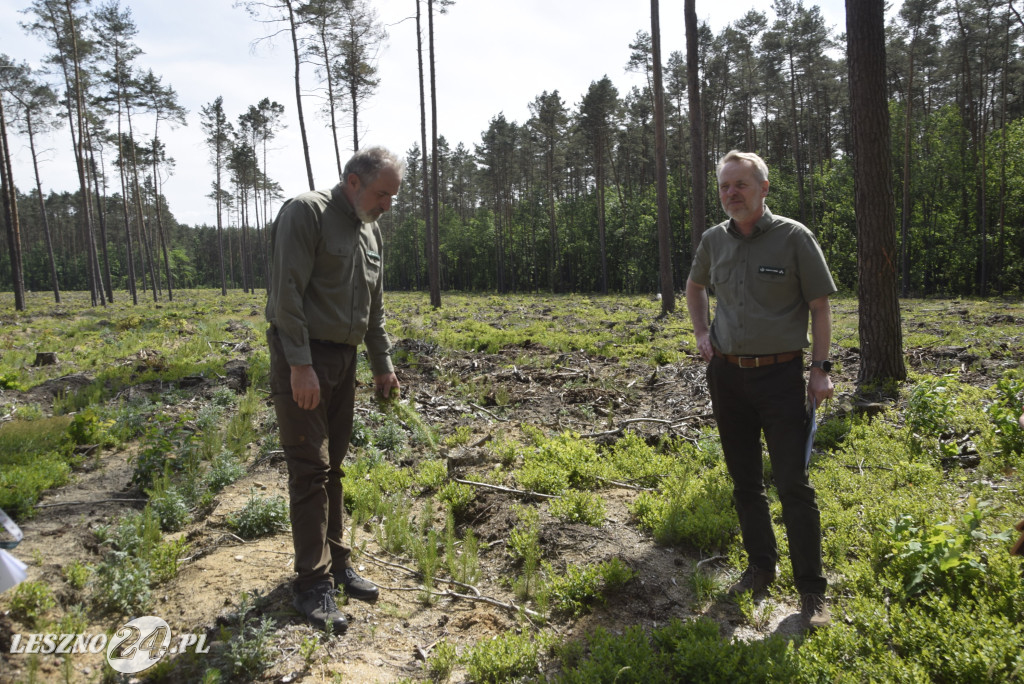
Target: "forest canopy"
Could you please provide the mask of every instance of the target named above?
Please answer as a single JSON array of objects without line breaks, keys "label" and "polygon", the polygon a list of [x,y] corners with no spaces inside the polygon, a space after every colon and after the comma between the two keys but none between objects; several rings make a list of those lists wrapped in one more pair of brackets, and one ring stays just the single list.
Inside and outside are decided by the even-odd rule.
[{"label": "forest canopy", "polygon": [[[172,85],[146,67],[128,6],[33,0],[22,27],[51,49],[45,70],[32,70],[16,55],[0,55],[0,94],[6,151],[49,128],[62,128],[80,163],[80,189],[44,192],[46,167],[33,176],[12,177],[23,283],[30,290],[89,290],[98,280],[111,298],[115,290],[139,291],[197,287],[264,288],[268,227],[283,197],[266,160],[266,147],[296,106],[263,98],[254,84],[253,103],[232,121],[221,97],[196,112],[185,112]],[[453,290],[588,292],[603,290],[632,293],[659,291],[653,92],[650,86],[619,89],[608,75],[595,74],[586,93],[539,92],[529,104],[529,119],[514,122],[499,112],[481,124],[479,144],[455,143],[466,131],[439,131],[437,232],[441,288]],[[1024,21],[1011,2],[907,0],[888,16],[886,57],[900,286],[903,296],[1020,294],[1024,245]],[[716,33],[706,23],[699,26],[699,80],[706,169],[732,147],[759,152],[771,169],[770,209],[804,222],[816,234],[841,289],[854,291],[858,277],[846,39],[812,3],[775,0],[768,12],[754,8]],[[289,26],[303,59],[319,65],[309,87],[338,89],[330,115],[349,127],[358,146],[360,106],[377,88],[373,58],[382,36],[371,33],[361,47],[343,39],[346,26],[380,30],[371,2],[336,3],[284,0],[272,6],[296,10]],[[690,111],[685,55],[671,51],[663,66],[673,281],[681,289],[689,267],[691,243]],[[382,220],[387,250],[386,287],[424,290],[428,285],[423,180],[434,159],[419,141],[409,141],[405,185],[392,212]],[[202,127],[209,146],[211,220],[205,225],[181,225],[160,190],[175,162],[160,132],[183,123]],[[651,35],[639,31],[626,68],[652,79]],[[723,219],[710,170],[704,206],[709,226]],[[8,228],[10,249],[0,257],[0,288],[12,287],[14,245]],[[606,249],[598,248],[598,215],[603,216]]]}]

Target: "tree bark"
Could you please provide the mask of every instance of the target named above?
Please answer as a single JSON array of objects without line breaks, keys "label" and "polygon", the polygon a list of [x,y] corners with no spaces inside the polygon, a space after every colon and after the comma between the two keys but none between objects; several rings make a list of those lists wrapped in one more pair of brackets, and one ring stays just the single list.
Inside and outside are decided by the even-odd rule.
[{"label": "tree bark", "polygon": [[669,207],[667,181],[667,160],[664,103],[664,92],[662,74],[660,37],[659,0],[651,0],[652,48],[655,121],[655,149],[658,219],[659,266],[662,301],[662,314],[675,312],[675,293],[673,277],[671,235],[669,221]]},{"label": "tree bark", "polygon": [[697,19],[695,9],[695,0],[684,0],[684,16],[686,37],[687,85],[689,108],[689,115],[691,146],[692,187],[691,238],[691,254],[695,254],[706,226],[705,198],[707,190],[707,181],[705,165],[705,146],[703,130],[703,117],[699,77],[699,62],[697,28]]},{"label": "tree bark", "polygon": [[430,293],[431,305],[435,308],[441,308],[439,254],[439,243],[438,140],[436,78],[433,21],[433,0],[428,0],[428,24],[431,110],[432,128],[431,193],[432,219],[431,223],[432,237],[431,241],[430,268],[431,274]]},{"label": "tree bark", "polygon": [[855,183],[855,209],[858,228],[859,322],[861,357],[858,385],[878,384],[890,379],[900,381],[906,379],[907,372],[902,354],[902,333],[898,299],[897,256],[895,241],[895,207],[891,178],[890,122],[887,102],[884,19],[884,0],[846,0],[849,75]]}]

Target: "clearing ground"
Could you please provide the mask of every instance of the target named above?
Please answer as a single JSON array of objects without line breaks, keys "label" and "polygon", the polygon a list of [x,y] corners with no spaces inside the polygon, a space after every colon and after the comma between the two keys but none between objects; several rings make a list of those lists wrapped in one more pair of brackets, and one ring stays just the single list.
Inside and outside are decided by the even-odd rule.
[{"label": "clearing ground", "polygon": [[[253,491],[286,495],[286,467],[279,451],[249,462],[248,473],[218,494],[210,513],[181,532],[190,546],[176,578],[155,587],[149,614],[166,619],[174,634],[206,634],[211,660],[225,649],[221,628],[236,626],[243,593],[250,597],[251,616],[273,620],[273,659],[257,680],[280,682],[317,681],[382,682],[426,678],[424,659],[440,641],[455,644],[459,651],[511,629],[541,629],[521,614],[509,580],[519,573],[505,547],[516,520],[513,506],[527,500],[517,493],[480,488],[470,512],[460,520],[460,531],[471,527],[481,541],[482,579],[473,590],[439,583],[436,590],[478,596],[478,600],[447,595],[425,604],[420,583],[406,561],[383,552],[368,527],[357,532],[357,568],[383,589],[377,604],[350,601],[343,607],[351,623],[346,634],[323,639],[312,656],[304,649],[317,633],[291,607],[292,552],[289,532],[246,542],[233,535],[225,520],[243,506]],[[471,437],[460,447],[439,447],[451,478],[486,472],[496,465],[488,446],[497,435],[517,436],[524,425],[553,433],[571,429],[597,442],[615,440],[626,427],[653,443],[666,434],[694,441],[713,424],[702,362],[692,354],[656,368],[641,362],[624,365],[617,359],[549,351],[541,340],[491,353],[444,350],[408,338],[395,343],[405,353],[397,368],[405,399],[442,438],[468,426]],[[720,623],[722,636],[757,640],[773,633],[798,635],[800,624],[791,587],[779,587],[765,600],[756,630],[728,600],[698,602],[688,580],[698,563],[717,569],[724,583],[736,573],[723,559],[656,545],[632,520],[627,505],[641,492],[627,483],[611,483],[603,490],[607,516],[601,528],[561,522],[540,505],[543,557],[557,569],[619,558],[637,573],[624,589],[576,620],[556,617],[543,626],[561,639],[579,637],[598,626],[614,631],[633,625],[655,628],[671,620],[705,615]],[[94,530],[144,506],[144,495],[131,485],[132,449],[100,452],[67,486],[45,493],[36,516],[22,525],[25,537],[15,554],[29,564],[29,577],[51,585],[64,606],[82,600],[65,582],[61,570],[71,561],[97,562]],[[64,681],[101,681],[109,671],[102,654],[40,655],[37,659],[10,653],[11,635],[36,631],[0,612],[0,681]],[[914,367],[969,367],[978,384],[988,384],[1004,366],[1022,359],[1003,359],[988,367],[974,363],[965,349],[912,349],[907,356]],[[866,402],[851,395],[859,364],[856,352],[834,347],[841,370],[836,378],[837,399],[827,411],[847,412]],[[204,379],[187,388],[199,403],[221,384],[244,388],[245,349],[238,356],[233,377]],[[4,401],[43,402],[65,386],[88,382],[88,376],[71,375],[15,397],[8,391]],[[167,681],[193,681],[204,656],[175,665],[170,655],[162,671]],[[490,389],[480,400],[453,391],[452,378],[485,380]],[[113,631],[133,616],[90,616],[89,633]],[[371,411],[370,387],[359,387],[358,412]],[[408,465],[430,456],[420,444],[407,453]],[[465,670],[456,668],[452,681],[466,681]],[[528,366],[515,365],[524,355],[532,360]],[[268,419],[260,430],[274,430]]]}]

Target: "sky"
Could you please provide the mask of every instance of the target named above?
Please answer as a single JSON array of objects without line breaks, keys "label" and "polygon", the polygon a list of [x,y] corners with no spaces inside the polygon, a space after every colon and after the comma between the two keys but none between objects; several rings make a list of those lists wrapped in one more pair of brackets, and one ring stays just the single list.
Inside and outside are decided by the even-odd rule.
[{"label": "sky", "polygon": [[[625,70],[638,31],[651,32],[650,2],[614,0],[456,0],[446,14],[434,17],[437,89],[438,129],[453,149],[460,142],[472,151],[493,118],[500,114],[522,125],[530,116],[528,105],[541,93],[558,91],[568,107],[574,110],[591,84],[607,75],[622,95],[644,78]],[[270,144],[267,171],[288,198],[308,189],[296,108],[290,38],[286,34],[260,41],[278,28],[258,23],[231,0],[120,0],[131,9],[137,28],[136,42],[143,52],[136,65],[151,70],[177,92],[179,103],[188,110],[187,125],[171,131],[164,122],[159,133],[177,166],[162,188],[177,221],[188,224],[215,224],[214,206],[209,198],[213,174],[200,123],[201,108],[221,96],[230,121],[266,97],[283,105],[286,126]],[[419,103],[414,1],[378,0],[372,3],[390,35],[378,61],[379,89],[360,111],[360,147],[383,144],[403,156],[420,140]],[[30,0],[0,0],[0,52],[37,68],[50,48],[19,28]],[[326,189],[338,181],[332,142],[315,93],[302,99],[316,187]],[[67,126],[37,142],[44,190],[75,191],[77,184]],[[697,17],[717,32],[755,7],[773,17],[769,2],[728,3],[696,0]],[[686,51],[682,0],[661,0],[660,17],[663,63],[672,51]],[[15,183],[23,191],[35,186],[27,140],[13,137]],[[845,0],[804,0],[806,5],[819,5],[826,24],[838,35],[845,32]],[[351,153],[351,133],[347,127],[339,133],[343,163]],[[311,70],[302,72],[303,91],[312,91],[317,86]],[[140,122],[147,139],[152,135],[151,119]]]}]

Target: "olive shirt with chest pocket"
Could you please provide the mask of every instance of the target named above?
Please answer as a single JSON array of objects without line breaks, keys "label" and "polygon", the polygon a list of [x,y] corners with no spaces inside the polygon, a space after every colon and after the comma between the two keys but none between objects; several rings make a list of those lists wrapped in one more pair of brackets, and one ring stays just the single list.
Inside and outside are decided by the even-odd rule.
[{"label": "olive shirt with chest pocket", "polygon": [[710,333],[713,346],[720,352],[732,355],[767,355],[802,349],[808,346],[808,302],[837,291],[819,245],[810,230],[798,222],[773,214],[765,207],[750,236],[745,237],[728,220],[711,228],[704,233],[692,263],[689,279],[700,286],[713,288],[717,301]]},{"label": "olive shirt with chest pocket", "polygon": [[377,223],[364,224],[356,215],[341,186],[337,185],[332,190],[304,193],[285,204],[275,221],[271,241],[273,248],[272,280],[266,311],[266,318],[278,333],[288,365],[298,366],[311,364],[309,345],[311,339],[351,345],[365,344],[374,376],[393,372],[383,304],[382,241]]}]

